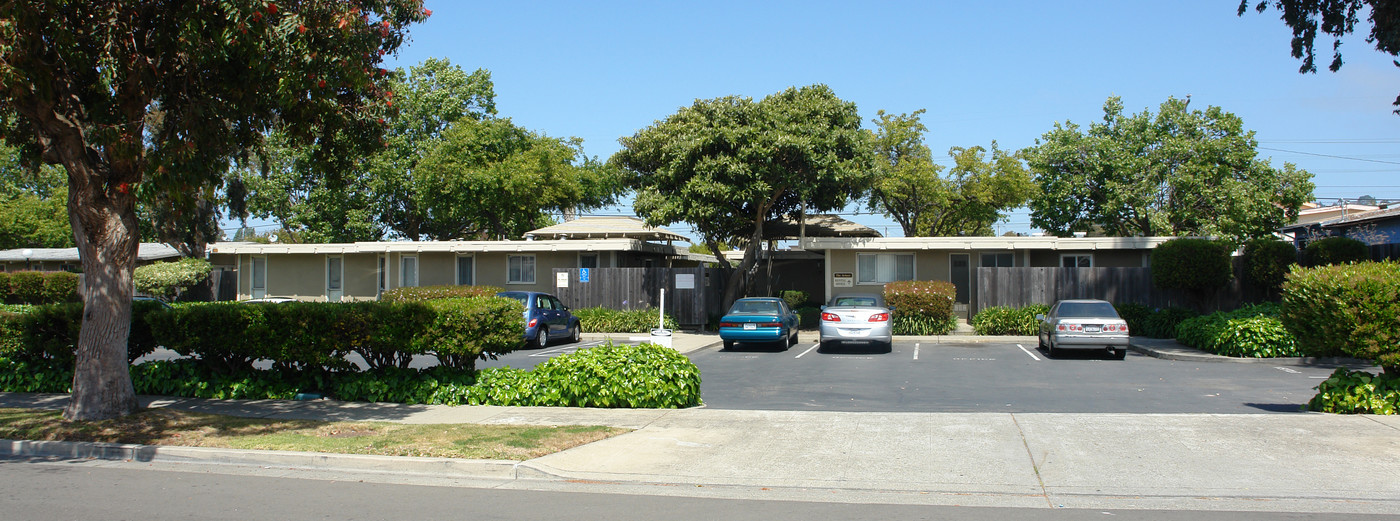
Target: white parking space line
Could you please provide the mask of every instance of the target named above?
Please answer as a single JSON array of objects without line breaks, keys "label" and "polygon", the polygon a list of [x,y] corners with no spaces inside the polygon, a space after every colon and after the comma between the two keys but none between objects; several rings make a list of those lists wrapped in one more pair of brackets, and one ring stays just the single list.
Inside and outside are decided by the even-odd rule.
[{"label": "white parking space line", "polygon": [[1283,367],[1274,367],[1277,369],[1284,372],[1292,374],[1301,374],[1301,372],[1291,368]]},{"label": "white parking space line", "polygon": [[531,357],[551,357],[557,354],[574,352],[580,349],[596,346],[602,342],[592,341],[590,342],[583,342],[571,344],[537,352],[527,355]]},{"label": "white parking space line", "polygon": [[1019,348],[1024,352],[1035,360],[1040,361],[1041,359],[1036,355],[1021,344],[1016,344],[1018,348]]},{"label": "white parking space line", "polygon": [[818,344],[814,344],[809,348],[796,356],[795,358],[800,358],[805,355],[814,350],[819,346],[819,342]]},{"label": "white parking space line", "polygon": [[920,343],[916,343],[914,352],[913,357],[914,360],[918,360],[919,356]]}]

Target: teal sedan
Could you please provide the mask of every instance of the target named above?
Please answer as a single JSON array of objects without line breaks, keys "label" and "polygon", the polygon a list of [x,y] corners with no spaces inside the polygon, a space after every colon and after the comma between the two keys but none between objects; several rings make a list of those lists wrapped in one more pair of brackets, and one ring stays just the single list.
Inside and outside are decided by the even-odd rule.
[{"label": "teal sedan", "polygon": [[786,302],[778,298],[742,298],[734,302],[730,309],[721,319],[719,326],[719,333],[725,349],[730,349],[737,343],[762,343],[778,345],[782,350],[798,343],[798,315],[787,306]]}]

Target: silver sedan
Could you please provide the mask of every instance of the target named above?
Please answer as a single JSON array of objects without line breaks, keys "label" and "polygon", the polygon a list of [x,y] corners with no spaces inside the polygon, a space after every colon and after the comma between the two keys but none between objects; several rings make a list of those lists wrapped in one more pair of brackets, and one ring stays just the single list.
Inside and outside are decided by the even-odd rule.
[{"label": "silver sedan", "polygon": [[1046,349],[1048,354],[1053,357],[1065,350],[1105,350],[1111,358],[1124,359],[1129,345],[1129,329],[1126,321],[1120,318],[1112,304],[1102,300],[1064,300],[1056,303],[1045,316],[1038,313],[1035,317],[1039,324],[1038,341],[1040,347]]},{"label": "silver sedan", "polygon": [[819,331],[820,346],[823,351],[839,344],[860,344],[877,346],[888,352],[892,349],[892,324],[891,315],[892,309],[887,306],[881,294],[850,294],[833,297],[822,309]]}]

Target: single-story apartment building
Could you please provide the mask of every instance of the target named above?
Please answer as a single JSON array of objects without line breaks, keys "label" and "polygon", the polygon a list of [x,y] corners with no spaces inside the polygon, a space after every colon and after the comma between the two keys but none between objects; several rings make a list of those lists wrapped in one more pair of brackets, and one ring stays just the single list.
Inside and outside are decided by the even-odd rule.
[{"label": "single-story apartment building", "polygon": [[1400,207],[1395,208],[1385,208],[1364,212],[1347,214],[1316,222],[1300,222],[1283,228],[1281,232],[1287,238],[1291,239],[1300,250],[1306,247],[1307,243],[1316,238],[1331,236],[1341,236],[1350,237],[1366,243],[1371,247],[1373,259],[1378,260],[1387,258],[1400,259]]},{"label": "single-story apartment building", "polygon": [[[0,250],[0,271],[80,271],[82,264],[77,248],[18,248],[20,249]],[[178,250],[165,244],[155,243],[141,243],[138,248],[138,265],[144,265],[154,262],[178,260],[182,255]]]}]

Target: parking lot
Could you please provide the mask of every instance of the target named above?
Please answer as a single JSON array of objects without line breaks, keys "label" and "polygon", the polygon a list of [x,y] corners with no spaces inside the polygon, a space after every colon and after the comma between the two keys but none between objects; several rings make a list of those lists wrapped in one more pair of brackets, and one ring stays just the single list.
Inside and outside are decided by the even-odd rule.
[{"label": "parking lot", "polygon": [[785,351],[743,346],[730,350],[713,347],[689,354],[703,372],[702,394],[707,407],[725,409],[804,410],[904,412],[1133,413],[1296,413],[1316,392],[1313,388],[1330,374],[1336,367],[1286,365],[1278,363],[1179,362],[1130,353],[1126,360],[1112,360],[1097,352],[1076,353],[1050,358],[1034,344],[996,343],[937,344],[896,341],[890,353],[850,348],[825,353],[812,342],[804,342]]}]

